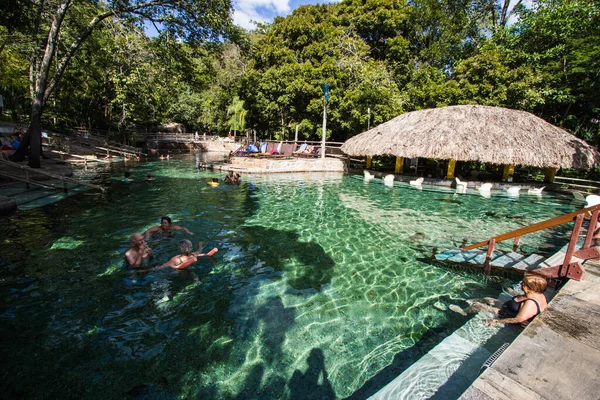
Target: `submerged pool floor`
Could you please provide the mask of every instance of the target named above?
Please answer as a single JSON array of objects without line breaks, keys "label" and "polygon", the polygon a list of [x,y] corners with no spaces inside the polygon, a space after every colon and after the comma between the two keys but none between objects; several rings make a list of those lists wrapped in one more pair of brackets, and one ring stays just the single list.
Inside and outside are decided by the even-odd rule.
[{"label": "submerged pool floor", "polygon": [[[103,196],[78,195],[42,208],[18,212],[1,220],[6,232],[1,244],[0,280],[1,390],[4,398],[201,398],[230,399],[253,398],[359,398],[382,386],[467,322],[447,307],[473,297],[496,296],[512,281],[450,270],[423,261],[433,245],[457,246],[464,236],[474,241],[574,210],[574,206],[551,195],[489,198],[363,182],[362,178],[331,174],[292,174],[242,177],[242,185],[210,187],[205,183],[215,174],[197,169],[191,157],[129,166],[135,182],[122,183],[123,170],[112,164],[99,178],[112,188]],[[185,271],[162,270],[144,274],[127,271],[122,264],[130,235],[157,225],[164,214],[194,233],[190,236],[179,232],[149,240],[156,256],[151,265],[160,265],[176,254],[179,240],[185,238],[221,249],[213,258],[204,258]],[[521,245],[534,251],[554,240],[561,246],[561,230],[524,237]],[[149,171],[157,180],[143,181]]]}]

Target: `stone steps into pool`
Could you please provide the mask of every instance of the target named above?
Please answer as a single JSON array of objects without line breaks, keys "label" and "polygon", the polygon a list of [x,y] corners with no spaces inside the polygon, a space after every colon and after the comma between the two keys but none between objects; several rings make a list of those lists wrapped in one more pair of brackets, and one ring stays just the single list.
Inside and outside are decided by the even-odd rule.
[{"label": "stone steps into pool", "polygon": [[[546,257],[535,253],[527,255],[514,252],[509,252],[493,251],[490,262],[491,272],[503,272],[516,274],[520,274],[529,271],[556,266],[562,264],[566,255],[566,247],[547,258]],[[474,267],[483,269],[486,256],[486,251],[477,249],[467,250],[451,249],[435,255],[434,261],[449,266],[461,266]],[[577,257],[573,257],[571,262],[582,262],[583,260]],[[584,244],[580,239],[579,248]]]},{"label": "stone steps into pool", "polygon": [[[497,269],[521,273],[525,271],[533,270],[551,265],[541,265],[544,261],[545,257],[541,255],[535,254],[524,255],[516,252],[504,252],[496,250],[492,254],[490,265],[493,269]],[[471,250],[467,250],[451,249],[435,255],[435,261],[448,265],[464,265],[483,268],[486,257],[486,251],[477,249]]]}]

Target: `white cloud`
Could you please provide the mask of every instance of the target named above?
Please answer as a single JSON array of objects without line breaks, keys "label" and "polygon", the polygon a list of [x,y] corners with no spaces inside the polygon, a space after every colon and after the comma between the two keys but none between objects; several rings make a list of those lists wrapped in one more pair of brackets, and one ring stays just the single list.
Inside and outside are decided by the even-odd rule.
[{"label": "white cloud", "polygon": [[255,25],[250,21],[263,22],[270,22],[275,16],[282,15],[287,15],[291,10],[289,0],[238,0],[234,2],[234,23],[247,29],[255,28]]}]

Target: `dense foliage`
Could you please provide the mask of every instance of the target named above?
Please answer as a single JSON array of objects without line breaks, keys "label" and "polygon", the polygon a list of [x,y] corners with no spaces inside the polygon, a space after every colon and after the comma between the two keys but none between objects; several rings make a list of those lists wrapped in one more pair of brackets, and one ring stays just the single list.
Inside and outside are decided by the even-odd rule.
[{"label": "dense foliage", "polygon": [[[527,110],[593,143],[599,143],[600,97],[600,8],[596,0],[538,0],[525,7],[520,2],[511,10],[508,1],[478,0],[345,0],[338,4],[301,6],[288,16],[250,32],[227,28],[227,34],[211,41],[195,40],[206,35],[201,26],[220,25],[199,20],[197,29],[187,29],[171,14],[157,15],[158,9],[146,9],[134,18],[108,18],[84,41],[44,106],[43,123],[61,127],[82,126],[125,132],[134,128],[147,129],[166,122],[182,122],[189,130],[223,134],[253,129],[261,137],[292,138],[297,126],[300,138],[315,139],[320,138],[324,103],[322,85],[328,83],[331,95],[328,106],[327,134],[330,140],[340,141],[407,111],[457,104],[482,104]],[[44,31],[35,24],[37,0],[11,0],[0,21],[0,89],[5,105],[4,118],[26,121],[32,95],[27,77],[33,51]],[[95,2],[73,4],[74,11],[66,17],[68,26],[81,26],[99,11]],[[160,34],[148,38],[141,27],[140,18],[167,24]],[[61,41],[67,42],[74,30],[63,30]],[[214,18],[221,18],[225,27],[226,13],[215,12]]]}]

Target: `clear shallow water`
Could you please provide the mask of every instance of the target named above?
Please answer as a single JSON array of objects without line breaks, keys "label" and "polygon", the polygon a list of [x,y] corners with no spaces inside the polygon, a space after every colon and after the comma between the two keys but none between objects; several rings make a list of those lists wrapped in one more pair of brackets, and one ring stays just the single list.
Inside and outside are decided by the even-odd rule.
[{"label": "clear shallow water", "polygon": [[[136,182],[122,183],[122,170],[112,165],[101,177],[112,189],[104,196],[82,195],[39,209],[20,212],[2,220],[6,234],[0,245],[0,332],[2,340],[2,391],[7,398],[122,398],[130,395],[144,398],[339,398],[366,393],[365,386],[381,386],[391,364],[398,374],[466,321],[446,308],[471,297],[496,296],[511,282],[498,278],[486,281],[480,274],[452,271],[424,262],[432,244],[459,245],[463,237],[478,240],[574,210],[573,206],[552,196],[508,198],[465,195],[364,182],[361,178],[327,174],[243,176],[243,185],[210,188],[205,182],[216,173],[196,170],[194,158],[129,165]],[[155,239],[150,243],[156,255],[153,265],[162,264],[177,252],[178,240],[186,237],[220,249],[215,257],[202,259],[186,271],[159,271],[147,274],[129,272],[122,267],[129,236],[159,223],[160,215],[170,215],[174,222],[192,230],[193,237],[175,232],[172,238]],[[523,238],[522,244],[532,250],[550,238],[548,233]],[[151,183],[142,180],[150,170],[157,179]]]}]

